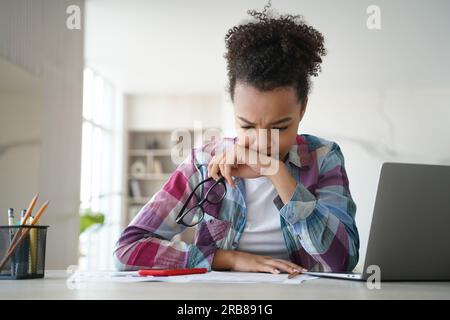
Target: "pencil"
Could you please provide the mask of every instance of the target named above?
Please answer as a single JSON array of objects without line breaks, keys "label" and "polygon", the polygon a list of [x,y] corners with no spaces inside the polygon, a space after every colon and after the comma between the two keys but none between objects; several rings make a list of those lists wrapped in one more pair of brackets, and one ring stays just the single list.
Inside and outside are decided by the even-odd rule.
[{"label": "pencil", "polygon": [[30,203],[25,216],[23,220],[26,222],[27,220],[30,216],[33,210],[37,200],[39,196],[38,192],[33,198]]},{"label": "pencil", "polygon": [[295,277],[303,272],[307,272],[307,269],[303,269],[305,268],[301,269],[301,273],[300,271],[294,271],[293,273],[289,274],[288,279],[291,279]]},{"label": "pencil", "polygon": [[39,220],[41,216],[44,212],[48,206],[50,201],[46,201],[42,206],[36,215],[32,220],[30,225],[32,226],[36,224]]},{"label": "pencil", "polygon": [[[21,232],[22,228],[23,230],[22,226],[24,225],[31,214],[35,206],[37,200],[39,196],[38,192],[33,198],[30,203],[28,207],[26,215],[23,218],[20,224],[20,226],[11,241],[11,245],[15,242]],[[1,267],[0,269],[1,271]]]},{"label": "pencil", "polygon": [[[29,232],[31,228],[26,228],[26,230],[22,233],[20,237],[15,243],[11,243],[6,255],[3,259],[0,264],[0,273],[1,271],[8,260],[12,255],[19,244],[23,241],[25,237]],[[30,226],[31,226],[35,225],[48,206],[49,202],[50,201],[46,201],[39,210],[35,217],[34,218],[31,222]]]},{"label": "pencil", "polygon": [[[31,274],[33,274],[37,273],[37,263],[38,251],[39,233],[39,229],[33,227],[31,231],[30,229],[30,244],[29,269]],[[32,216],[30,216],[31,220],[35,218]],[[35,225],[39,224],[37,221]]]}]

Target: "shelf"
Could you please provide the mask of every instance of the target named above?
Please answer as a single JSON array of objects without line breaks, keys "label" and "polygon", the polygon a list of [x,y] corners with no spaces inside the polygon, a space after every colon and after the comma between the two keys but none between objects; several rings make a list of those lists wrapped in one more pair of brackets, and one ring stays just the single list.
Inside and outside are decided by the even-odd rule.
[{"label": "shelf", "polygon": [[137,198],[129,197],[128,200],[129,204],[138,204],[140,205],[145,204],[149,201],[151,197],[141,197]]},{"label": "shelf", "polygon": [[[128,190],[126,218],[129,223],[138,209],[146,204],[154,195],[162,189],[171,176],[178,166],[174,158],[172,162],[172,151],[177,158],[181,153],[183,145],[173,140],[173,131],[169,129],[167,130],[132,130],[128,131],[127,169],[127,179],[126,179]],[[189,130],[190,140],[193,147],[198,139],[198,134],[193,130]]]},{"label": "shelf", "polygon": [[171,156],[171,149],[133,149],[129,151],[129,155],[132,156]]},{"label": "shelf", "polygon": [[152,173],[144,174],[138,174],[140,175],[130,173],[127,175],[129,175],[128,179],[130,180],[134,179],[141,180],[167,180],[169,179],[171,175],[170,173],[156,174]]}]

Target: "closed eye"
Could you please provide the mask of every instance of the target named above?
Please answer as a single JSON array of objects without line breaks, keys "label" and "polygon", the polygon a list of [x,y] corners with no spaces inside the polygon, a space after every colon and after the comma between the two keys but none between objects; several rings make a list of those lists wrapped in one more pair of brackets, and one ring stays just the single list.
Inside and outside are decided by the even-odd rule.
[{"label": "closed eye", "polygon": [[289,127],[287,126],[283,127],[273,127],[272,129],[278,130],[281,131],[285,130]]},{"label": "closed eye", "polygon": [[[287,126],[283,127],[274,127],[271,129],[282,131],[287,129],[289,127]],[[242,129],[246,129],[246,130],[254,128],[253,126],[241,126]]]}]

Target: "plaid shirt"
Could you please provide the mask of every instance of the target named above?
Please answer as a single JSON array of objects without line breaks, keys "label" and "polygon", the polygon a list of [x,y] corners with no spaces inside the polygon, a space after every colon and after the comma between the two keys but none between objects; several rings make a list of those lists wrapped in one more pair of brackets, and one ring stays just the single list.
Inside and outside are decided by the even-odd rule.
[{"label": "plaid shirt", "polygon": [[[247,211],[245,200],[245,184],[242,178],[235,178],[237,188],[228,187],[227,195],[219,205],[205,204],[206,213],[203,221],[198,225],[194,241],[191,245],[181,241],[172,241],[173,237],[183,231],[185,227],[176,223],[175,219],[188,196],[198,183],[207,177],[207,165],[214,154],[221,152],[231,144],[235,143],[236,139],[226,138],[216,142],[206,144],[199,148],[194,148],[188,158],[178,166],[164,186],[149,200],[121,235],[116,245],[114,255],[118,270],[135,270],[141,268],[185,268],[204,267],[210,270],[216,248],[235,250],[245,226]],[[354,218],[356,206],[351,197],[342,152],[337,144],[311,135],[297,135],[296,142],[291,149],[285,163],[292,176],[298,183],[289,203],[284,204],[278,195],[273,201],[280,213],[281,227],[288,253],[291,261],[310,270],[338,272],[351,271],[358,262],[359,238]],[[190,205],[194,205],[214,181],[211,181],[198,190]]]}]

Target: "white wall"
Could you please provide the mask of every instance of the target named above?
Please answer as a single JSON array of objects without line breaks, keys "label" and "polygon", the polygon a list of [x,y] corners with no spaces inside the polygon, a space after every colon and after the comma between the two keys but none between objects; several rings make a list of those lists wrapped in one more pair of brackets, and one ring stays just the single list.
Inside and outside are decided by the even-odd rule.
[{"label": "white wall", "polygon": [[20,215],[19,210],[25,209],[32,195],[38,190],[39,179],[41,125],[40,116],[42,110],[42,94],[41,82],[35,77],[0,57],[0,72],[2,76],[0,82],[0,184],[0,224],[7,224],[7,207],[13,207],[16,211],[16,216]]},{"label": "white wall", "polygon": [[221,117],[221,96],[217,94],[204,94],[188,95],[129,95],[126,100],[127,124],[128,129],[133,130],[167,130],[179,128],[193,128],[196,121],[201,122],[204,128],[211,127],[221,127],[223,123]]},{"label": "white wall", "polygon": [[[18,66],[41,82],[42,88],[37,97],[31,99],[31,106],[38,105],[42,107],[41,112],[26,112],[25,101],[29,87],[25,86],[25,92],[14,98],[14,104],[21,109],[11,114],[9,101],[7,96],[0,97],[0,118],[4,121],[9,117],[11,121],[10,125],[19,128],[24,124],[32,124],[32,133],[40,137],[39,149],[31,148],[28,168],[23,171],[24,162],[8,162],[6,167],[1,169],[8,172],[7,179],[0,181],[0,193],[6,192],[12,183],[12,172],[16,181],[24,181],[26,173],[32,176],[32,184],[24,189],[15,184],[15,189],[8,191],[17,195],[12,205],[9,199],[2,199],[1,211],[11,206],[26,207],[36,191],[40,193],[40,204],[47,200],[52,201],[41,223],[50,225],[48,236],[46,262],[47,268],[64,268],[68,265],[77,263],[78,249],[80,170],[83,54],[83,30],[70,30],[66,28],[66,7],[73,4],[80,6],[82,13],[84,8],[84,0],[5,0],[0,2],[0,56]],[[5,84],[9,82],[8,74],[0,73],[0,83]],[[13,141],[16,130],[11,135],[7,132],[1,141]],[[24,85],[19,81],[15,87]]]},{"label": "white wall", "polygon": [[0,104],[2,108],[0,120],[0,181],[1,186],[0,199],[1,208],[0,219],[0,224],[7,223],[7,207],[14,207],[18,215],[20,214],[18,210],[25,209],[30,199],[25,200],[27,195],[32,195],[38,190],[39,178],[38,174],[40,161],[40,121],[33,121],[39,118],[40,112],[40,101],[39,97],[33,96],[19,96],[0,93]]}]

